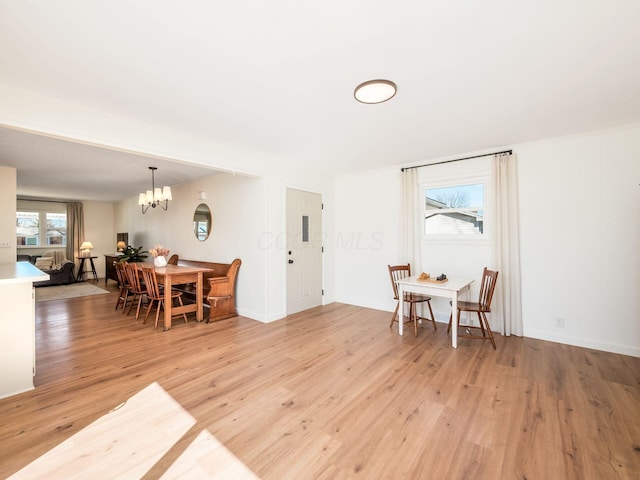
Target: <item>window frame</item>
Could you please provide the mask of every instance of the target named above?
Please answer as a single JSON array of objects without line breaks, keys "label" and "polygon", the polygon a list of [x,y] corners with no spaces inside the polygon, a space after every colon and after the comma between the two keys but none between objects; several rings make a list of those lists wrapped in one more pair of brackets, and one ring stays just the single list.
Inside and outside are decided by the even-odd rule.
[{"label": "window frame", "polygon": [[[68,238],[68,219],[66,210],[58,210],[54,208],[36,209],[37,208],[16,208],[16,247],[19,249],[48,249],[66,249]],[[18,243],[17,220],[17,215],[21,213],[37,213],[39,218],[38,233],[38,245],[25,245]],[[49,230],[47,224],[47,217],[49,214],[64,215],[66,219],[65,221],[66,225],[65,227],[67,231],[63,238],[63,244],[49,244],[48,242],[49,236],[47,235]]]},{"label": "window frame", "polygon": [[[459,176],[419,183],[420,204],[421,236],[423,242],[435,244],[441,243],[452,244],[473,244],[478,245],[490,242],[492,238],[493,213],[491,193],[492,179],[491,173],[487,172],[469,176]],[[431,189],[457,187],[483,184],[483,203],[482,207],[483,215],[483,232],[474,234],[427,234],[425,224],[428,213],[434,210],[426,210],[426,191]],[[458,208],[446,209],[446,213],[457,212],[473,211],[477,205],[475,206]]]}]

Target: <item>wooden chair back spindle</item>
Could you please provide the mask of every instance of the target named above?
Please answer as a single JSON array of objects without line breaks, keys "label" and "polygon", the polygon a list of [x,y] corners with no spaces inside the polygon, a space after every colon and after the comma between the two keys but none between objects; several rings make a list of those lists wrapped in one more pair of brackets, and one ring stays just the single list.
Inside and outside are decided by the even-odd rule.
[{"label": "wooden chair back spindle", "polygon": [[396,282],[401,279],[411,276],[411,271],[409,262],[405,265],[388,266],[390,276],[394,294],[394,299],[398,300],[398,290]]},{"label": "wooden chair back spindle", "polygon": [[142,286],[140,279],[140,270],[137,263],[133,262],[132,263],[124,262],[124,270],[129,286],[130,291],[133,295],[133,299],[127,312],[129,314],[135,302],[136,295],[138,298],[136,313],[136,320],[138,319],[142,303],[143,296],[146,294],[146,290]]},{"label": "wooden chair back spindle", "polygon": [[485,267],[483,271],[482,281],[480,290],[479,295],[479,300],[478,302],[482,309],[486,311],[486,312],[490,312],[490,308],[497,280],[498,272],[489,270]]}]

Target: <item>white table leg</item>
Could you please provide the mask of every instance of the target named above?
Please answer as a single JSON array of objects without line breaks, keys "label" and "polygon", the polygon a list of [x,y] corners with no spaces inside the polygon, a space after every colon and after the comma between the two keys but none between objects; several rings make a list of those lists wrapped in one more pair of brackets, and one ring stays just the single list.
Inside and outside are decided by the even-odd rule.
[{"label": "white table leg", "polygon": [[398,290],[399,306],[398,311],[399,335],[401,336],[403,335],[404,315],[404,289],[402,284],[398,284]]},{"label": "white table leg", "polygon": [[451,337],[452,341],[452,347],[457,349],[457,340],[458,326],[457,313],[458,295],[455,291],[452,297],[452,310],[451,314],[452,316],[452,333]]}]

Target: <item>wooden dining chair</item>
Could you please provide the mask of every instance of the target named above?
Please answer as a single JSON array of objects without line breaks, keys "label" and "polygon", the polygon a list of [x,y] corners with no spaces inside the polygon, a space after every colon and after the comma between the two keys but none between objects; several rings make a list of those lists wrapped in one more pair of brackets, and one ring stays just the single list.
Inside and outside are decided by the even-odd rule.
[{"label": "wooden dining chair", "polygon": [[[478,302],[474,302],[458,301],[457,307],[457,319],[458,327],[464,327],[467,335],[458,335],[458,338],[465,338],[486,340],[490,340],[494,349],[496,349],[496,345],[486,314],[491,312],[491,303],[498,276],[498,272],[489,270],[485,266],[483,273]],[[479,326],[469,325],[460,325],[461,311],[477,313]],[[470,334],[472,329],[478,329],[482,331],[482,336]],[[451,314],[447,331],[450,332],[452,324],[452,316]]]},{"label": "wooden dining chair", "polygon": [[[149,302],[143,323],[145,323],[153,307],[154,303],[157,305],[156,310],[155,325],[154,329],[157,329],[160,312],[164,306],[164,292],[160,287],[157,281],[155,267],[143,266],[142,269],[142,273],[146,289],[146,294]],[[182,292],[171,290],[171,300],[177,299],[180,305],[183,306],[182,296]],[[187,323],[187,317],[185,313],[182,313],[185,323]]]},{"label": "wooden dining chair", "polygon": [[141,281],[141,274],[139,264],[136,262],[124,262],[124,271],[126,272],[127,280],[129,284],[129,291],[132,296],[132,300],[128,310],[126,315],[130,314],[137,297],[136,321],[138,320],[143,298],[146,294],[146,290]]},{"label": "wooden dining chair", "polygon": [[177,254],[172,254],[167,261],[167,264],[176,265],[178,264],[179,259],[179,255]]},{"label": "wooden dining chair", "polygon": [[122,304],[122,312],[124,315],[127,304],[128,298],[130,292],[130,288],[126,273],[124,270],[124,262],[119,262],[115,261],[114,266],[118,283],[120,290],[115,309],[117,310]]},{"label": "wooden dining chair", "polygon": [[[433,323],[434,330],[437,330],[435,319],[430,302],[431,297],[414,293],[405,293],[403,301],[409,303],[410,307],[409,314],[409,320],[407,323],[413,322],[414,328],[414,335],[417,336],[417,330],[418,320],[429,320]],[[390,323],[390,328],[392,328],[394,322],[398,320],[398,313],[400,305],[398,289],[396,282],[411,275],[410,263],[404,265],[396,265],[394,266],[388,265],[389,272],[393,289],[394,299],[398,301]],[[417,314],[416,304],[424,302],[427,304],[431,318],[419,317]]]}]

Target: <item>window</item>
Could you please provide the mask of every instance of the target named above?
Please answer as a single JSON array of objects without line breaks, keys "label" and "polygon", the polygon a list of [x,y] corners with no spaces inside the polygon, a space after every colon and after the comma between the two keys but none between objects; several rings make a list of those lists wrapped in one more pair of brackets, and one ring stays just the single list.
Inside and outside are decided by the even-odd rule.
[{"label": "window", "polygon": [[485,212],[485,186],[483,182],[469,184],[434,187],[425,189],[424,218],[424,232],[426,236],[438,235],[443,236],[480,236],[484,234]]},{"label": "window", "polygon": [[16,226],[17,246],[24,246],[43,247],[48,246],[66,246],[67,232],[67,217],[66,213],[58,212],[34,211],[24,211],[16,213]]},{"label": "window", "polygon": [[46,231],[47,245],[55,245],[62,246],[66,245],[67,225],[67,218],[66,213],[52,213],[46,212]]}]

